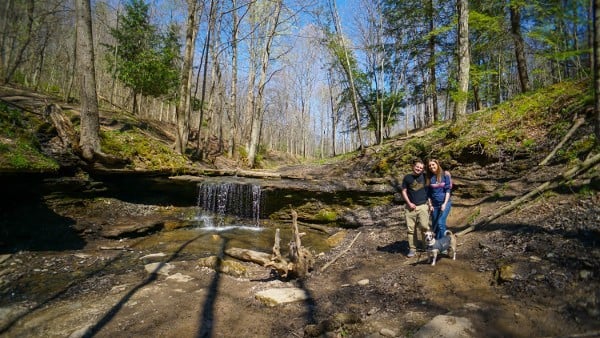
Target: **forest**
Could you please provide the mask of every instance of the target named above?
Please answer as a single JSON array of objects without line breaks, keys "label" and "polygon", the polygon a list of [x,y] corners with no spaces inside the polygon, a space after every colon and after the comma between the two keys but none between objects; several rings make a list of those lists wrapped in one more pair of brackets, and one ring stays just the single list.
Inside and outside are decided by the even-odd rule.
[{"label": "forest", "polygon": [[205,158],[211,142],[218,152],[250,167],[257,167],[262,151],[275,150],[305,159],[330,157],[382,143],[385,139],[447,120],[459,120],[468,114],[506,101],[518,95],[567,80],[592,79],[596,1],[500,1],[296,0],[173,0],[169,1],[119,0],[8,0],[3,2],[0,17],[0,75],[3,82],[48,93],[82,105],[80,144],[85,159],[102,152],[98,124],[98,109],[128,112],[142,119],[157,121],[176,130],[175,151],[198,161]]}]

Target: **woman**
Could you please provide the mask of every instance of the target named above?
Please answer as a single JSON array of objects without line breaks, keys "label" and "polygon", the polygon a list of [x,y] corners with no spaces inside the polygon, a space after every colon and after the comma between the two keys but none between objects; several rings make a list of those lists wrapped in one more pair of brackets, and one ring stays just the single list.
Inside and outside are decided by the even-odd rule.
[{"label": "woman", "polygon": [[427,188],[428,203],[432,218],[432,230],[436,235],[436,239],[443,238],[446,230],[446,221],[451,209],[451,193],[452,185],[450,173],[443,170],[438,160],[433,159],[428,161],[428,173],[426,182]]}]

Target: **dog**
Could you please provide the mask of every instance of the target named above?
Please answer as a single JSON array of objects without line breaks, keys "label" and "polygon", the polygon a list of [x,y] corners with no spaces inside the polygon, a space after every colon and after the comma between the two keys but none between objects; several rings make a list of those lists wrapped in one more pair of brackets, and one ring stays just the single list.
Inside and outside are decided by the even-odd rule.
[{"label": "dog", "polygon": [[449,230],[445,230],[445,236],[438,240],[436,240],[434,232],[430,231],[425,232],[424,238],[427,246],[426,249],[432,266],[435,266],[438,254],[444,251],[452,250],[452,259],[455,260],[456,258],[456,253],[457,241],[456,236]]}]

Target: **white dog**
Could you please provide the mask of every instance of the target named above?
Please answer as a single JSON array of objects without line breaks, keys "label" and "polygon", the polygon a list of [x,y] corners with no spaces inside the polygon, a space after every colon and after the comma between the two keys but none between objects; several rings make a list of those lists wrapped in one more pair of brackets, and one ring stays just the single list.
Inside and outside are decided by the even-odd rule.
[{"label": "white dog", "polygon": [[456,258],[456,250],[457,242],[456,237],[450,230],[446,230],[445,236],[438,240],[435,239],[435,233],[429,231],[425,232],[425,239],[427,246],[427,251],[429,256],[429,260],[433,267],[436,263],[438,253],[450,250],[452,251],[452,259],[455,260]]}]

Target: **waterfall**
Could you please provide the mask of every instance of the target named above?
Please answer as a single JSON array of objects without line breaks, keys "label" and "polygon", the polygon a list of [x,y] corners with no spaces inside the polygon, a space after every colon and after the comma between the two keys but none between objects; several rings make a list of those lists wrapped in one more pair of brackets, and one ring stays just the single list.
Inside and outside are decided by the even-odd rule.
[{"label": "waterfall", "polygon": [[261,188],[259,185],[228,182],[221,182],[217,183],[211,182],[204,182],[199,185],[198,206],[204,211],[208,211],[216,214],[218,223],[217,226],[223,226],[225,216],[235,216],[247,219],[251,219],[254,225],[259,226],[261,203],[263,198]]}]

